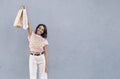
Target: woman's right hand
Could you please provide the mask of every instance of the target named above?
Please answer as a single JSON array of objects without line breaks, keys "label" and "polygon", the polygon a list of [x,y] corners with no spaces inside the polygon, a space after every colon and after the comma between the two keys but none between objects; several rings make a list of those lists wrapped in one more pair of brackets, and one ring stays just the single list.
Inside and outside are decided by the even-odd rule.
[{"label": "woman's right hand", "polygon": [[25,5],[22,5],[21,8],[25,9]]}]

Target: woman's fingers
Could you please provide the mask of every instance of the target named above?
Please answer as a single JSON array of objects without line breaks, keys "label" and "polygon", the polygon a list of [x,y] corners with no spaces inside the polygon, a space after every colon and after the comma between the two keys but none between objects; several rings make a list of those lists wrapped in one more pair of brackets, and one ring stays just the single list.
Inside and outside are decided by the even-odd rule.
[{"label": "woman's fingers", "polygon": [[24,4],[20,7],[24,9],[25,9],[25,5]]}]

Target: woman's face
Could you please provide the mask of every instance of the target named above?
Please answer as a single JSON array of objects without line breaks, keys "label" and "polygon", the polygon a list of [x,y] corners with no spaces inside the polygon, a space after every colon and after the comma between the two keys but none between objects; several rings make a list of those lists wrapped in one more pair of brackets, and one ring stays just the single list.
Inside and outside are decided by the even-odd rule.
[{"label": "woman's face", "polygon": [[39,26],[37,30],[37,34],[40,35],[44,33],[44,27],[43,26]]}]

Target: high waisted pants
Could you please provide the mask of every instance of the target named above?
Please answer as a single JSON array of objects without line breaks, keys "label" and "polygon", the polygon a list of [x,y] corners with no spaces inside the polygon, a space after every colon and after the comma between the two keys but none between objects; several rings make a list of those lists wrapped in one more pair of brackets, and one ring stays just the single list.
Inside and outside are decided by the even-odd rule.
[{"label": "high waisted pants", "polygon": [[[38,74],[39,72],[39,79],[47,79],[47,76],[45,72],[45,57],[43,53],[42,55],[38,56],[30,55],[29,60],[29,69],[30,75],[30,79],[37,79],[37,71],[39,71]],[[40,70],[38,70],[38,69],[39,69]]]}]

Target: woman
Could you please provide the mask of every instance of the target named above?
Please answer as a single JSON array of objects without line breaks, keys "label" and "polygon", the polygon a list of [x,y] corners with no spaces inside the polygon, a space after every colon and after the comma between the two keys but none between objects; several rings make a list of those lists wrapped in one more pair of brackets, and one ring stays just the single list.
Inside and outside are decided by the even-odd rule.
[{"label": "woman", "polygon": [[29,45],[30,51],[29,64],[30,78],[31,79],[37,79],[37,69],[39,69],[38,72],[39,70],[39,75],[40,79],[46,79],[47,77],[45,75],[46,72],[47,74],[48,70],[48,58],[47,47],[48,43],[47,38],[47,30],[46,25],[42,24],[39,24],[36,28],[35,32],[33,32],[29,21],[28,22],[28,35]]}]

